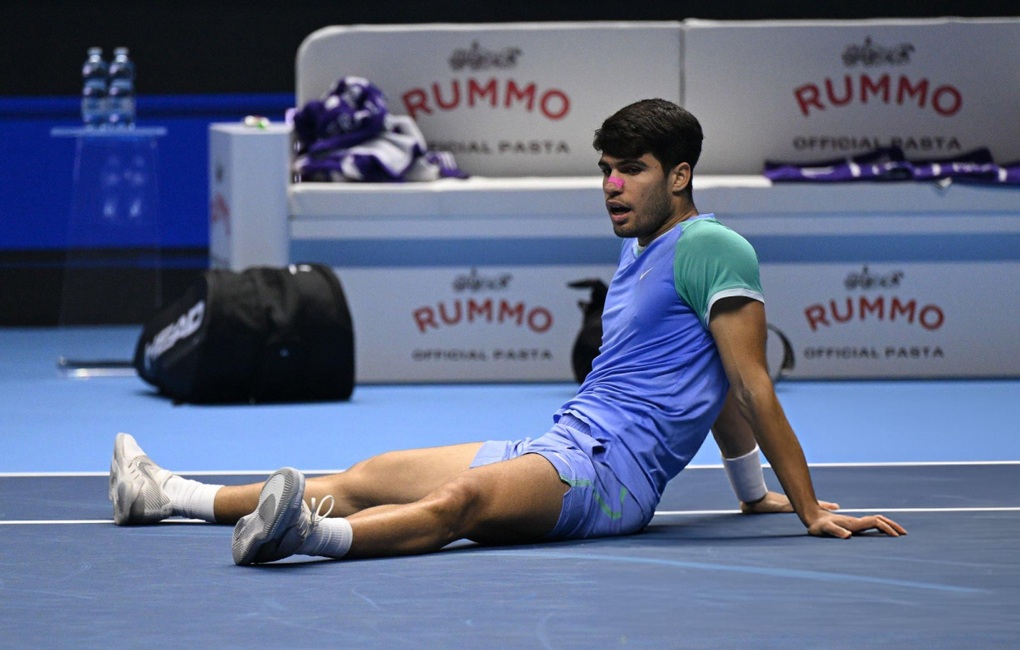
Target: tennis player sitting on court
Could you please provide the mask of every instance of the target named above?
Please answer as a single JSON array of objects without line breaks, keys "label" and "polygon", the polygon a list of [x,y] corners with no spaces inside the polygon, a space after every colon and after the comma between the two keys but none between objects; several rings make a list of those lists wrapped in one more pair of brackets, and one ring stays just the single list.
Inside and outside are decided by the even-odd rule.
[{"label": "tennis player sitting on court", "polygon": [[[607,210],[615,233],[625,239],[605,305],[603,345],[591,371],[575,395],[554,414],[554,426],[540,438],[476,443],[385,453],[331,476],[308,478],[290,467],[274,472],[265,483],[242,486],[208,485],[180,477],[152,463],[129,434],[117,435],[111,469],[110,490],[116,524],[148,524],[176,515],[235,525],[232,542],[233,560],[240,565],[269,562],[296,554],[355,558],[431,552],[464,538],[489,545],[633,534],[648,525],[668,481],[686,466],[712,430],[744,513],[796,512],[811,535],[845,538],[870,528],[895,537],[907,531],[881,514],[857,518],[835,513],[836,504],[817,501],[802,449],[776,398],[765,362],[766,321],[756,255],[748,243],[709,214],[699,215],[692,198],[692,173],[701,152],[702,132],[698,121],[685,110],[664,100],[647,100],[625,107],[606,120],[595,136]],[[769,491],[763,479],[758,446],[773,466],[786,495]]]}]

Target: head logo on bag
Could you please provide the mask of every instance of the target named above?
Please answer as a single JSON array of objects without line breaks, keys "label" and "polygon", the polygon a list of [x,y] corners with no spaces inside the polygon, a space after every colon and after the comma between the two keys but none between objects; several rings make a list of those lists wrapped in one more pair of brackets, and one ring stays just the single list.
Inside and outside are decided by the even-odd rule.
[{"label": "head logo on bag", "polygon": [[150,342],[145,345],[145,368],[151,369],[153,362],[170,349],[177,343],[198,331],[203,319],[205,311],[205,301],[201,300],[174,322],[162,329]]}]

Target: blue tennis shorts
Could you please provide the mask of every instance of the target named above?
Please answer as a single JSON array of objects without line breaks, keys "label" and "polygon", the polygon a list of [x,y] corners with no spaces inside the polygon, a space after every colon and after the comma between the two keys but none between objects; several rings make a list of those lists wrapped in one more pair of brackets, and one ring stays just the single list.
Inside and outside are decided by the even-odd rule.
[{"label": "blue tennis shorts", "polygon": [[489,441],[484,443],[471,464],[474,467],[511,459],[529,453],[536,453],[547,459],[557,470],[561,480],[570,487],[565,494],[558,522],[545,540],[565,540],[629,534],[640,530],[648,524],[653,513],[643,511],[634,498],[607,465],[596,460],[602,447],[590,434],[589,425],[569,414],[563,414],[550,431],[536,439],[527,438],[515,441]]}]

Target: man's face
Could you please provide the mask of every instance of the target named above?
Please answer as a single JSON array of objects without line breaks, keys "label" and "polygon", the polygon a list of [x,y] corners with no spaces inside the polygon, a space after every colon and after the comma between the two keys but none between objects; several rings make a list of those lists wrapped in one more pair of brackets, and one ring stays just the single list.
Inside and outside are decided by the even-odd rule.
[{"label": "man's face", "polygon": [[617,158],[603,153],[598,163],[603,175],[603,188],[606,205],[616,235],[620,237],[636,237],[640,245],[645,245],[674,225],[678,210],[670,187],[672,174],[667,173],[652,154],[647,153],[638,158]]}]

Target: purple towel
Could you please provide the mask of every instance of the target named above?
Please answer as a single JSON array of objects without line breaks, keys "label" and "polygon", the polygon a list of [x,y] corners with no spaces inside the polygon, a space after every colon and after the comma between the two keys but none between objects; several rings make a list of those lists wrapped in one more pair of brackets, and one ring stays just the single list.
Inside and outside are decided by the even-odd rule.
[{"label": "purple towel", "polygon": [[944,182],[954,181],[980,183],[994,183],[1005,182],[1000,177],[1004,168],[994,163],[991,152],[986,148],[980,148],[954,157],[913,162],[914,178],[918,180],[934,180]]},{"label": "purple towel", "polygon": [[338,81],[322,99],[310,101],[294,114],[293,123],[298,142],[298,155],[293,164],[294,171],[302,181],[323,182],[361,181],[373,182],[423,181],[447,177],[464,178],[469,176],[459,169],[451,154],[427,151],[425,139],[411,117],[389,115],[386,99],[381,90],[362,77],[344,77]]},{"label": "purple towel", "polygon": [[902,150],[896,147],[889,147],[853,157],[808,163],[791,163],[766,161],[764,175],[774,182],[806,181],[823,182],[842,182],[862,180],[905,180],[911,177],[910,165],[905,159]]},{"label": "purple towel", "polygon": [[354,146],[376,136],[383,130],[385,117],[388,111],[385,98],[380,90],[363,78],[347,77],[339,80],[321,100],[310,100],[294,117],[294,129],[298,139],[300,153],[308,153]]},{"label": "purple towel", "polygon": [[954,182],[1000,184],[1020,184],[1020,161],[1004,165],[997,165],[993,161],[991,152],[985,147],[947,158],[931,160],[909,161],[898,147],[881,148],[855,157],[807,163],[790,163],[766,161],[764,175],[774,182],[842,182],[862,180],[893,180],[936,181],[944,185]]}]

